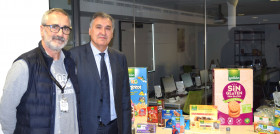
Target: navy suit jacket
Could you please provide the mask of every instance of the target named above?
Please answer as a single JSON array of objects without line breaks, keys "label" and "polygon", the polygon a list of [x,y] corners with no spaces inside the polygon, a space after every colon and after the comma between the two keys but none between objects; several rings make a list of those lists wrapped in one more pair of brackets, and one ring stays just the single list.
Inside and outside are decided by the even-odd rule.
[{"label": "navy suit jacket", "polygon": [[[96,134],[98,126],[99,120],[97,116],[99,108],[100,103],[101,91],[101,86],[100,79],[97,67],[93,53],[89,42],[87,44],[80,46],[74,48],[70,50],[72,57],[76,64],[76,72],[78,77],[78,81],[80,88],[80,94],[81,130],[81,134]],[[131,109],[130,92],[127,63],[125,55],[118,51],[109,47],[108,48],[108,53],[112,71],[113,84],[114,100],[117,117],[118,130],[118,134],[131,134]]]}]

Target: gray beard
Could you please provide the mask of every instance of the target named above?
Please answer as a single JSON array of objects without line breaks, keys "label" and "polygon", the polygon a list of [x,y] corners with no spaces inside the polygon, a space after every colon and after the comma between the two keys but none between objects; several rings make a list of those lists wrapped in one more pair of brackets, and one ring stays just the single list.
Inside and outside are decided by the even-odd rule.
[{"label": "gray beard", "polygon": [[44,31],[45,39],[44,37],[44,42],[45,42],[47,47],[54,51],[60,51],[66,46],[68,41],[66,39],[64,42],[61,46],[57,46],[51,43],[51,42],[54,37],[48,37],[46,31]]},{"label": "gray beard", "polygon": [[66,42],[62,45],[60,46],[56,46],[51,43],[52,42],[46,41],[45,42],[47,47],[54,51],[60,51],[65,47],[67,43]]}]

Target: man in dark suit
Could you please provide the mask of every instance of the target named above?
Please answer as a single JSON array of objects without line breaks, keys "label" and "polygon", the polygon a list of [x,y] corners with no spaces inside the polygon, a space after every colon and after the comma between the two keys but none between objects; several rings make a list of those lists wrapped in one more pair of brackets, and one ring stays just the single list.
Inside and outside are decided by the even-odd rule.
[{"label": "man in dark suit", "polygon": [[76,65],[78,80],[80,88],[81,124],[81,133],[84,134],[131,134],[131,112],[130,93],[128,73],[127,63],[125,55],[112,48],[108,47],[108,45],[113,37],[114,23],[114,19],[109,15],[102,12],[98,12],[93,15],[90,23],[89,34],[91,38],[90,42],[84,45],[70,49],[71,53]]}]

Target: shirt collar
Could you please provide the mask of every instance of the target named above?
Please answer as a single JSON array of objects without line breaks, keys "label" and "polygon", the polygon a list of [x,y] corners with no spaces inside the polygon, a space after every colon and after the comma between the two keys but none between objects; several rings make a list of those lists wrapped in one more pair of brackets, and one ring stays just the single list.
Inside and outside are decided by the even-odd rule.
[{"label": "shirt collar", "polygon": [[[94,56],[98,55],[100,55],[98,54],[103,52],[100,52],[92,43],[91,41],[90,44],[92,51],[94,55]],[[102,53],[104,53],[106,54],[104,55],[108,55],[108,46],[104,52]]]},{"label": "shirt collar", "polygon": [[53,62],[64,62],[65,56],[62,50],[60,53],[60,56],[58,60],[56,61],[53,60]]}]

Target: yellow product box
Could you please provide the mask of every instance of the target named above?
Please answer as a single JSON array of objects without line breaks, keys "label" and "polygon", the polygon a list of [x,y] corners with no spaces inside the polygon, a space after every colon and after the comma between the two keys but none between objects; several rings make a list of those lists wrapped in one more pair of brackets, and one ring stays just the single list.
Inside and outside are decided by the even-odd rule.
[{"label": "yellow product box", "polygon": [[206,129],[213,130],[219,126],[219,121],[217,121],[217,106],[211,105],[190,105],[190,129],[193,130],[204,130]]},{"label": "yellow product box", "polygon": [[253,70],[249,68],[240,68],[226,69],[222,69],[216,68],[218,69],[213,69],[213,91],[212,89],[213,95],[213,104],[218,106],[218,120],[220,120],[222,125],[253,125]]},{"label": "yellow product box", "polygon": [[199,130],[220,130],[220,121],[218,120],[200,120],[199,123]]}]

